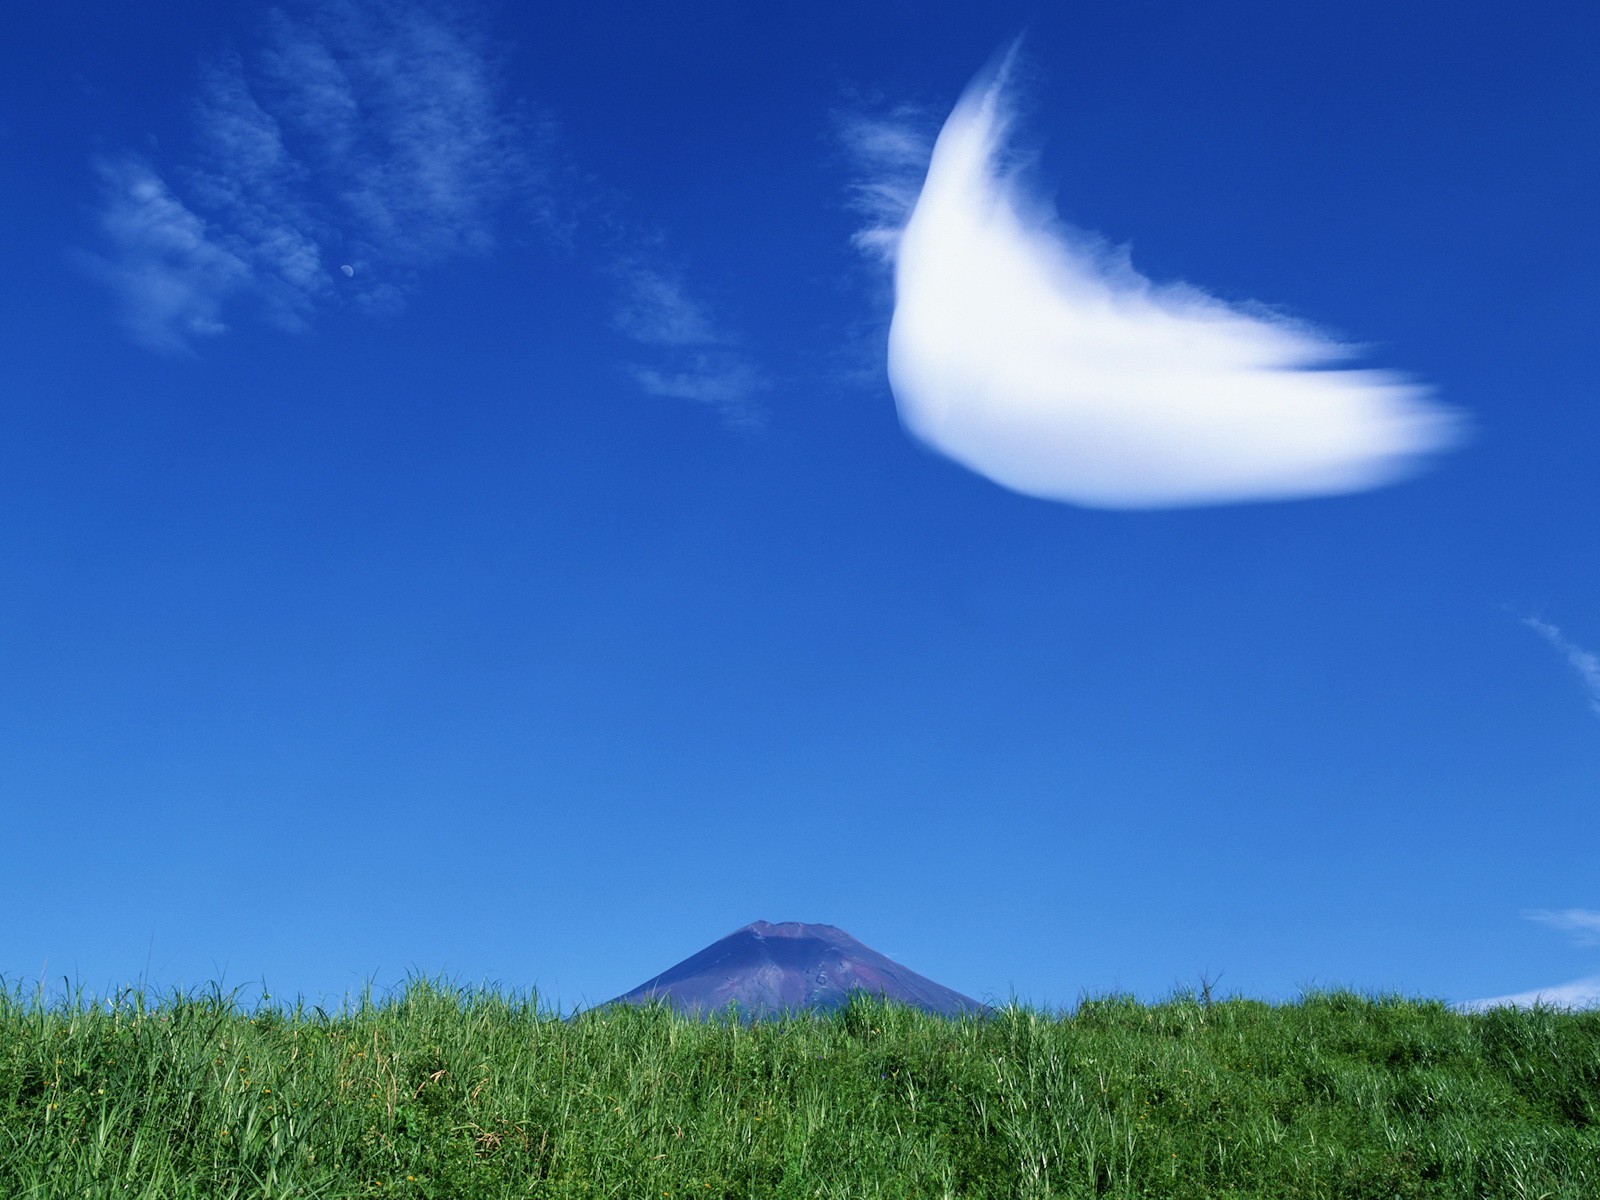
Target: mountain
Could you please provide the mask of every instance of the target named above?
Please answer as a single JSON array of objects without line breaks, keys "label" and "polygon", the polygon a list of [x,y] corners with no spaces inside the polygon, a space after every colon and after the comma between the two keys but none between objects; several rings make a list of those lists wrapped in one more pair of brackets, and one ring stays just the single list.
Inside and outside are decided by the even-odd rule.
[{"label": "mountain", "polygon": [[768,1017],[796,1011],[828,1011],[845,1006],[852,992],[860,991],[942,1016],[983,1015],[989,1008],[913,972],[831,925],[758,921],[733,932],[609,1003],[636,1003],[663,1000],[679,1013],[703,1015],[725,1010],[732,1003],[744,1017]]}]

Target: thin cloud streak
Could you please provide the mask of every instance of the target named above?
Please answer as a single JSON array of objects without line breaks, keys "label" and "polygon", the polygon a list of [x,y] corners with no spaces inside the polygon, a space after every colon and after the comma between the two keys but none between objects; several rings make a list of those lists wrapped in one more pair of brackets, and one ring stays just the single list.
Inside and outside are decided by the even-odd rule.
[{"label": "thin cloud streak", "polygon": [[188,351],[194,339],[214,337],[228,330],[221,313],[229,298],[251,285],[250,265],[219,242],[206,222],[177,199],[153,170],[136,159],[97,161],[102,200],[98,224],[111,249],[107,256],[81,255],[84,266],[112,289],[119,302],[119,322],[136,342],[158,352],[177,353]]},{"label": "thin cloud streak", "polygon": [[[878,214],[856,238],[865,251],[894,260],[896,300],[888,347],[888,375],[905,428],[934,449],[1015,492],[1092,507],[1138,509],[1284,499],[1364,490],[1396,481],[1461,437],[1459,420],[1432,402],[1428,389],[1390,371],[1328,368],[1355,350],[1303,324],[1260,310],[1232,306],[1188,285],[1157,285],[1135,271],[1124,253],[1060,222],[1044,202],[1023,192],[1005,160],[1011,108],[1007,93],[1008,60],[969,87],[939,133],[915,206],[899,230],[889,220],[901,195],[894,170],[880,174],[881,186],[856,190],[858,205]],[[863,126],[857,141],[889,163],[910,153],[911,141]]]},{"label": "thin cloud streak", "polygon": [[305,328],[315,304],[330,290],[331,280],[318,243],[328,238],[330,228],[316,217],[300,194],[311,175],[307,167],[288,154],[280,122],[259,105],[236,58],[210,69],[195,112],[199,151],[198,165],[186,171],[193,196],[215,215],[235,254],[251,265],[253,282],[274,323],[292,332]]},{"label": "thin cloud streak", "polygon": [[264,47],[251,59],[230,55],[208,67],[195,111],[196,154],[165,177],[148,165],[102,164],[101,226],[111,244],[96,269],[119,297],[122,323],[145,345],[172,352],[227,329],[222,311],[246,298],[280,329],[302,330],[320,306],[343,302],[370,312],[399,308],[424,268],[492,248],[501,214],[514,198],[539,194],[534,153],[541,129],[501,97],[485,42],[469,26],[420,4],[383,5],[369,0],[344,0],[315,7],[304,18],[273,11]]},{"label": "thin cloud streak", "polygon": [[690,297],[683,282],[651,267],[631,266],[621,270],[625,295],[616,316],[617,327],[631,338],[645,345],[668,347],[719,346],[727,340],[717,327],[706,306]]},{"label": "thin cloud streak", "polygon": [[1591,710],[1600,717],[1600,657],[1569,640],[1560,628],[1551,623],[1535,617],[1521,618],[1522,624],[1536,633],[1559,652],[1579,678],[1588,695]]},{"label": "thin cloud streak", "polygon": [[943,114],[919,104],[886,102],[881,98],[852,95],[829,115],[835,159],[846,175],[842,207],[860,223],[850,242],[877,269],[849,274],[839,280],[841,288],[860,293],[863,301],[836,329],[830,376],[838,385],[873,393],[881,391],[884,374],[883,348],[887,340],[893,299],[892,270],[900,236],[915,205]]},{"label": "thin cloud streak", "polygon": [[766,417],[756,403],[756,397],[771,386],[769,380],[753,365],[735,356],[716,353],[694,355],[678,371],[636,366],[630,371],[641,389],[650,394],[687,400],[717,408],[727,425],[757,428],[765,424]]},{"label": "thin cloud streak", "polygon": [[[1467,1002],[1459,1006],[1467,1010],[1479,1011],[1495,1007],[1531,1007],[1536,1005],[1574,1009],[1600,1006],[1600,976],[1591,976],[1564,983],[1503,996]],[[1572,935],[1575,942],[1582,946],[1600,945],[1600,911],[1571,908],[1562,910],[1532,909],[1522,912],[1524,919],[1544,924]]]},{"label": "thin cloud streak", "polygon": [[385,5],[348,0],[322,9],[314,20],[297,22],[275,13],[261,84],[301,147],[306,164],[333,182],[337,208],[357,234],[387,259],[421,266],[491,248],[500,207],[534,175],[527,144],[536,133],[524,116],[503,101],[484,39],[469,27],[420,4]]},{"label": "thin cloud streak", "polygon": [[617,273],[622,283],[622,299],[614,320],[619,330],[632,340],[655,351],[661,361],[653,365],[634,365],[628,370],[637,385],[648,394],[686,400],[714,407],[729,426],[758,427],[766,421],[757,399],[772,383],[738,347],[736,341],[720,327],[707,306],[691,296],[682,281],[658,268],[631,262],[620,265]]},{"label": "thin cloud streak", "polygon": [[1600,976],[1594,976],[1513,994],[1465,1002],[1458,1007],[1468,1011],[1481,1011],[1497,1007],[1530,1008],[1536,1006],[1570,1009],[1592,1008],[1600,1004]]},{"label": "thin cloud streak", "polygon": [[1528,910],[1523,913],[1524,918],[1544,924],[1573,935],[1578,945],[1591,946],[1600,945],[1600,912],[1573,908],[1561,910]]},{"label": "thin cloud streak", "polygon": [[937,123],[923,107],[902,103],[883,113],[854,110],[835,114],[835,132],[850,162],[857,179],[848,187],[848,206],[866,223],[852,236],[852,243],[870,257],[893,266],[900,238],[914,208],[933,149]]},{"label": "thin cloud streak", "polygon": [[[165,174],[133,158],[98,163],[103,254],[80,257],[116,296],[120,322],[139,344],[167,353],[192,352],[195,342],[224,333],[240,310],[290,333],[305,330],[322,310],[340,305],[376,315],[401,309],[429,267],[493,250],[507,211],[513,208],[551,241],[572,249],[574,212],[583,210],[602,228],[609,223],[579,182],[559,167],[551,121],[503,99],[487,37],[441,7],[423,2],[384,4],[374,0],[334,0],[269,13],[262,42],[248,55],[228,54],[207,66],[194,108],[195,153]],[[758,400],[772,382],[679,276],[655,264],[654,238],[613,217],[601,240],[638,244],[637,252],[619,256],[614,244],[598,255],[601,271],[621,286],[614,324],[656,360],[624,368],[642,391],[710,406],[729,426],[759,426],[765,419]]]}]

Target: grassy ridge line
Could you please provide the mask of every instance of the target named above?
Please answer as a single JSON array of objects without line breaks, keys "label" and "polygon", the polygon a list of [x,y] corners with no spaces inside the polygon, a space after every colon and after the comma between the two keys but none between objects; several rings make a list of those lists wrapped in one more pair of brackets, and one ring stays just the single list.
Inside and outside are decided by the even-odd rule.
[{"label": "grassy ridge line", "polygon": [[1182,1198],[1600,1197],[1600,1014],[1502,1010],[1466,1015],[1436,1003],[1321,993],[1281,1007],[1244,1000],[1088,1001],[1066,1019],[1013,1007],[986,1021],[949,1021],[866,1001],[830,1017],[751,1025],[688,1022],[661,1010],[612,1010],[561,1022],[522,998],[415,981],[397,996],[332,1015],[301,1008],[241,1008],[223,995],[48,1006],[0,991],[0,1196],[10,1198],[477,1197],[742,1197],[1147,1197]]}]

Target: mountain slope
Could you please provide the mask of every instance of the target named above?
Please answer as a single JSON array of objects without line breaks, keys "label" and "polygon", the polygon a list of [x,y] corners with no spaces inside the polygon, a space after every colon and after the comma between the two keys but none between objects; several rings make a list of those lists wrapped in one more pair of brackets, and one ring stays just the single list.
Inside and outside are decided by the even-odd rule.
[{"label": "mountain slope", "polygon": [[988,1013],[987,1007],[928,979],[877,952],[834,926],[793,922],[773,923],[758,921],[733,932],[609,1003],[640,1003],[661,999],[680,1013],[710,1014],[734,1006],[745,1016],[762,1017],[800,1011],[829,1011],[846,1005],[851,993],[859,991],[944,1016]]}]

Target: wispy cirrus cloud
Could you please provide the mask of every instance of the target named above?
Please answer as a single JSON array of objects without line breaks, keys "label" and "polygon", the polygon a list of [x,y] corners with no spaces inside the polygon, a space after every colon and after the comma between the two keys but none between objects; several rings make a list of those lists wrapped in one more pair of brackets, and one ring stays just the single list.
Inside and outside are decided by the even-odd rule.
[{"label": "wispy cirrus cloud", "polygon": [[260,75],[260,89],[300,150],[300,161],[330,181],[333,200],[360,244],[389,260],[419,266],[491,248],[502,208],[515,192],[532,186],[542,122],[506,100],[485,34],[439,7],[346,0],[318,10],[315,19],[297,21],[275,12]]},{"label": "wispy cirrus cloud", "polygon": [[937,117],[923,106],[902,102],[879,112],[859,105],[834,113],[835,134],[845,153],[855,180],[847,188],[848,207],[864,222],[851,239],[854,245],[869,256],[892,266],[901,234],[915,207],[938,131]]},{"label": "wispy cirrus cloud", "polygon": [[1512,1007],[1527,1008],[1537,1006],[1572,1009],[1600,1007],[1600,976],[1591,976],[1545,987],[1507,995],[1466,1002],[1459,1007],[1471,1011],[1478,1011],[1498,1007]]},{"label": "wispy cirrus cloud", "polygon": [[81,257],[116,297],[119,321],[136,341],[161,352],[185,352],[247,315],[288,331],[303,330],[322,309],[338,305],[378,313],[400,308],[430,267],[494,248],[512,212],[560,245],[577,248],[580,211],[592,218],[589,249],[598,270],[617,285],[616,326],[652,360],[627,367],[641,391],[710,405],[729,425],[758,425],[764,419],[757,399],[772,383],[735,336],[661,259],[658,237],[602,208],[558,168],[553,121],[507,98],[487,34],[449,8],[423,0],[330,0],[267,13],[257,45],[207,64],[193,108],[194,144],[186,158],[162,168],[134,157],[99,161],[101,253]]},{"label": "wispy cirrus cloud", "polygon": [[1591,710],[1600,717],[1600,656],[1574,643],[1555,624],[1536,617],[1523,617],[1520,623],[1535,632],[1559,653],[1578,677],[1588,696]]},{"label": "wispy cirrus cloud", "polygon": [[304,327],[316,303],[330,294],[334,280],[322,248],[333,239],[335,224],[319,215],[311,191],[313,171],[287,150],[281,122],[260,106],[237,57],[209,69],[196,108],[198,154],[195,164],[184,171],[192,197],[210,213],[235,254],[250,265],[252,283],[272,322],[293,331]]},{"label": "wispy cirrus cloud", "polygon": [[656,266],[631,261],[620,264],[616,273],[621,283],[621,299],[614,319],[619,330],[635,342],[654,351],[658,360],[653,365],[631,365],[630,374],[645,393],[706,404],[717,410],[727,425],[756,426],[765,423],[758,396],[772,386],[769,378],[718,323],[705,303],[691,296],[681,279]]},{"label": "wispy cirrus cloud", "polygon": [[1460,422],[1433,401],[1429,389],[1393,372],[1334,368],[1356,348],[1261,307],[1229,304],[1189,285],[1156,285],[1133,268],[1125,252],[1060,222],[1044,198],[1024,193],[1007,150],[1012,114],[1009,54],[999,66],[976,79],[943,123],[908,215],[897,225],[893,214],[905,207],[905,170],[915,156],[916,130],[903,122],[854,128],[861,157],[886,164],[851,193],[868,217],[856,245],[894,265],[895,307],[888,340],[888,376],[904,426],[930,447],[1013,491],[1092,507],[1136,509],[1281,499],[1364,490],[1393,482],[1460,438]]},{"label": "wispy cirrus cloud", "polygon": [[899,238],[915,204],[938,130],[940,114],[927,106],[852,92],[830,114],[834,164],[845,176],[841,207],[859,224],[849,240],[874,269],[850,275],[840,283],[851,291],[863,291],[865,302],[836,329],[832,374],[840,384],[856,389],[881,389],[883,378],[883,348],[887,338],[892,300],[892,269]]},{"label": "wispy cirrus cloud", "polygon": [[[1503,996],[1468,1002],[1460,1007],[1473,1010],[1504,1006],[1529,1007],[1536,1005],[1566,1008],[1585,1008],[1600,1005],[1600,976],[1593,976]],[[1577,908],[1559,909],[1529,909],[1521,913],[1524,919],[1546,925],[1571,935],[1576,944],[1587,947],[1600,945],[1600,911]]]},{"label": "wispy cirrus cloud", "polygon": [[96,163],[103,196],[97,223],[111,250],[106,256],[83,255],[86,267],[109,286],[118,300],[119,321],[133,339],[157,351],[183,351],[193,339],[214,336],[227,330],[222,311],[228,300],[252,285],[251,265],[224,245],[209,224],[177,199],[159,176],[144,163],[130,158]]},{"label": "wispy cirrus cloud", "polygon": [[1600,946],[1600,911],[1572,908],[1559,910],[1533,909],[1522,913],[1525,919],[1544,924],[1570,934],[1580,946]]},{"label": "wispy cirrus cloud", "polygon": [[631,263],[618,268],[622,283],[622,299],[616,314],[617,327],[634,340],[647,345],[677,348],[719,345],[726,340],[704,304],[690,296],[682,281],[655,268]]},{"label": "wispy cirrus cloud", "polygon": [[101,186],[100,224],[108,246],[92,263],[118,296],[122,324],[140,341],[158,350],[180,350],[225,330],[224,310],[249,303],[280,328],[301,329],[320,305],[337,302],[379,311],[399,306],[424,268],[494,246],[501,216],[510,203],[536,193],[541,124],[504,99],[485,38],[467,22],[426,4],[339,0],[298,11],[273,10],[263,43],[250,56],[230,55],[207,67],[194,111],[195,151],[164,174],[148,163],[112,159],[98,164]]}]

